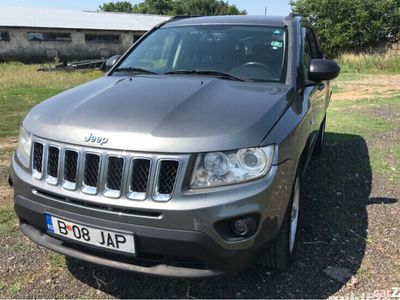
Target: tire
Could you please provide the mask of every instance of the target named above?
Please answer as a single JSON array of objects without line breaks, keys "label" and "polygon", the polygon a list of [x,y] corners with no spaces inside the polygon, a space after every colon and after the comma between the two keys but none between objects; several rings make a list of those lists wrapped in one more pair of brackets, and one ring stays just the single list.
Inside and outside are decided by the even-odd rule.
[{"label": "tire", "polygon": [[313,153],[315,155],[319,155],[323,153],[324,146],[325,140],[325,131],[326,121],[326,117],[325,117],[321,124],[316,142]]},{"label": "tire", "polygon": [[301,183],[300,176],[297,174],[294,184],[291,198],[281,227],[277,237],[273,243],[267,251],[266,264],[268,268],[281,270],[285,271],[289,269],[295,255],[297,232],[298,227],[301,192]]}]

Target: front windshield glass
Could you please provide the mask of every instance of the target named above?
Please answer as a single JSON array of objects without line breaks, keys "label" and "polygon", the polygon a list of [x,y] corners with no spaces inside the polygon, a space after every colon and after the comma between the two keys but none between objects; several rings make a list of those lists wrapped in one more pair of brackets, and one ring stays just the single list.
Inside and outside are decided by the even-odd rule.
[{"label": "front windshield glass", "polygon": [[244,25],[199,25],[197,26],[171,27],[161,28],[155,31],[141,42],[114,71],[114,73],[130,71],[149,74],[153,73],[162,74],[183,74],[187,73],[198,74],[214,73],[216,76],[220,73],[248,81],[282,82],[285,78],[286,32],[284,28]]}]

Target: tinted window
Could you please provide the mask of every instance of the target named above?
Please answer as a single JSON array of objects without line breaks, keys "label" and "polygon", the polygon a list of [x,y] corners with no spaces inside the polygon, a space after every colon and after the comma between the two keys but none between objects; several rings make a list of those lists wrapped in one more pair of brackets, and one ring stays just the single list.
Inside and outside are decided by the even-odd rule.
[{"label": "tinted window", "polygon": [[323,58],[323,56],[318,43],[315,35],[313,31],[309,30],[307,32],[307,36],[310,46],[310,48],[312,55],[313,58]]},{"label": "tinted window", "polygon": [[103,43],[118,43],[120,42],[120,38],[119,35],[107,34],[85,34],[85,38],[86,42]]},{"label": "tinted window", "polygon": [[308,71],[310,66],[310,62],[313,57],[313,54],[311,48],[310,42],[308,36],[307,31],[304,27],[302,31],[303,35],[303,41],[304,47],[303,58],[303,62],[304,78],[308,78]]},{"label": "tinted window", "polygon": [[31,41],[71,41],[71,37],[70,33],[57,33],[39,32],[28,32],[27,35],[28,40]]},{"label": "tinted window", "polygon": [[10,32],[0,32],[0,41],[8,41],[10,40],[9,33]]},{"label": "tinted window", "polygon": [[163,73],[177,71],[205,70],[229,73],[246,80],[279,82],[285,79],[286,33],[284,28],[260,26],[199,25],[199,26],[170,27],[158,29],[139,44],[121,64],[119,68],[144,68],[155,73]]}]

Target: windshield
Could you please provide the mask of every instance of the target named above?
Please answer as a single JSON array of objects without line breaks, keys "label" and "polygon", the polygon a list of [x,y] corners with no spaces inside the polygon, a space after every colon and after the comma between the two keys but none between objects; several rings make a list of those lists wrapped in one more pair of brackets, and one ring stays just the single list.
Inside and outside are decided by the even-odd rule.
[{"label": "windshield", "polygon": [[283,82],[285,77],[286,32],[283,28],[245,25],[201,25],[197,26],[169,27],[158,29],[142,41],[113,72],[133,72],[149,74],[155,73],[160,74],[183,74],[187,73],[197,75],[223,76],[227,79],[254,81]]}]

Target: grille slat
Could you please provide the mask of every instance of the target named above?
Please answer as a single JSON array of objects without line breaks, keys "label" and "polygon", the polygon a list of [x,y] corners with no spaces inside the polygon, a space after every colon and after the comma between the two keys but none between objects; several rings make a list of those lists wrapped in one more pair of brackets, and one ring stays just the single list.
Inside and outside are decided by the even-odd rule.
[{"label": "grille slat", "polygon": [[146,193],[147,189],[149,175],[150,165],[150,161],[146,159],[134,159],[132,164],[132,168],[131,183],[130,190],[136,192],[142,193]]},{"label": "grille slat", "polygon": [[132,160],[132,163],[130,177],[130,184],[129,189],[128,198],[138,200],[143,200],[146,198],[147,194],[148,185],[150,169],[151,162],[147,159],[140,159],[136,158]]},{"label": "grille slat", "polygon": [[58,148],[51,146],[48,148],[47,159],[47,179],[46,179],[48,183],[55,185],[58,183],[59,158],[60,152]]},{"label": "grille slat", "polygon": [[83,183],[85,186],[83,190],[85,192],[90,194],[94,194],[97,193],[97,189],[99,177],[100,161],[100,156],[96,154],[88,153],[85,156],[84,162],[84,166]]},{"label": "grille slat", "polygon": [[43,156],[44,148],[43,144],[37,142],[34,144],[33,163],[33,170],[38,173],[40,174],[42,173],[43,165]]},{"label": "grille slat", "polygon": [[52,177],[56,178],[58,177],[58,173],[59,155],[59,149],[55,147],[49,147],[48,151],[47,170],[47,174]]},{"label": "grille slat", "polygon": [[68,182],[76,184],[77,180],[77,176],[78,158],[78,153],[75,151],[70,150],[66,150],[65,152],[64,165],[64,180]]},{"label": "grille slat", "polygon": [[158,179],[157,190],[156,200],[169,200],[172,193],[173,193],[175,185],[177,173],[178,172],[179,162],[177,161],[164,160],[160,162]]},{"label": "grille slat", "polygon": [[[105,193],[109,192],[108,195],[112,197],[119,197],[120,195],[120,191],[122,187],[123,168],[124,166],[124,159],[120,157],[109,157],[107,163],[107,170],[106,187],[106,191]],[[115,192],[112,191],[117,191]]]},{"label": "grille slat", "polygon": [[[97,195],[99,191],[107,198],[118,198],[122,197],[133,200],[146,200],[149,194],[155,201],[168,201],[174,193],[179,165],[179,161],[165,158],[133,156],[132,154],[118,154],[110,155],[94,151],[89,153],[83,149],[75,150],[65,146],[59,146],[52,142],[48,144],[41,141],[34,141],[32,160],[33,177],[38,180],[46,180],[48,184],[56,185],[61,184],[63,188],[72,191],[80,190],[88,195]],[[153,169],[153,163],[158,167]],[[156,177],[151,181],[152,176]]]}]

